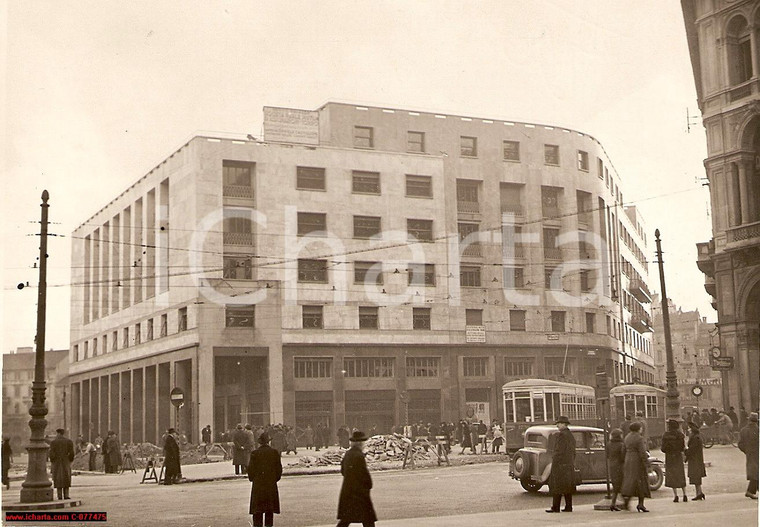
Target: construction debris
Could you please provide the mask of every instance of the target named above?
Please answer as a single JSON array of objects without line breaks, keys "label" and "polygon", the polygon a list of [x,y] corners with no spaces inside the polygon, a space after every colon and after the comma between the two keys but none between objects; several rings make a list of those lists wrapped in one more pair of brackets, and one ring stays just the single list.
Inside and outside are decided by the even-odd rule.
[{"label": "construction debris", "polygon": [[[379,435],[373,436],[366,441],[364,452],[368,463],[387,461],[403,461],[407,448],[411,448],[411,454],[415,460],[436,459],[435,446],[425,439],[420,438],[413,442],[404,436],[397,434]],[[318,456],[302,456],[299,462],[290,466],[304,467],[340,465],[346,449],[342,448],[336,451],[328,451]]]}]

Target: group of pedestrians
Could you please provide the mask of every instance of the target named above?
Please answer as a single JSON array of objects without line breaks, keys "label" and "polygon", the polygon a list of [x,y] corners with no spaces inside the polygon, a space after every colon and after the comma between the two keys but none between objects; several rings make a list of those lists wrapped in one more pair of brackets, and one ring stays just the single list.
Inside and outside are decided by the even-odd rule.
[{"label": "group of pedestrians", "polygon": [[[366,527],[373,527],[377,519],[370,496],[372,480],[367,467],[363,449],[368,437],[358,430],[349,437],[350,448],[345,452],[341,464],[341,472],[343,481],[339,497],[337,517],[339,521],[336,527],[344,527],[354,523],[361,523]],[[251,453],[247,468],[248,479],[252,482],[249,513],[253,516],[253,527],[272,527],[274,523],[274,514],[280,514],[279,494],[277,484],[282,475],[282,466],[280,453],[270,445],[270,435],[265,431],[258,438],[259,447]]]}]

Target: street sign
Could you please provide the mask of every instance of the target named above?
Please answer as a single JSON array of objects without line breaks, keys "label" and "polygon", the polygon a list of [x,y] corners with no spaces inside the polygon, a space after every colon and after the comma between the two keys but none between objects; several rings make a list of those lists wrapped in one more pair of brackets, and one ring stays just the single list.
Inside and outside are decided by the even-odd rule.
[{"label": "street sign", "polygon": [[713,357],[712,362],[712,369],[722,371],[727,371],[733,369],[734,364],[733,357],[724,356],[720,357]]},{"label": "street sign", "polygon": [[549,334],[547,334],[547,339],[550,340],[559,340],[559,334],[553,333]]},{"label": "street sign", "polygon": [[170,399],[172,404],[176,407],[181,407],[184,403],[184,391],[180,388],[176,387],[171,390],[170,395]]},{"label": "street sign", "polygon": [[703,389],[700,385],[696,385],[691,388],[691,392],[693,396],[698,397],[700,397],[703,393]]}]

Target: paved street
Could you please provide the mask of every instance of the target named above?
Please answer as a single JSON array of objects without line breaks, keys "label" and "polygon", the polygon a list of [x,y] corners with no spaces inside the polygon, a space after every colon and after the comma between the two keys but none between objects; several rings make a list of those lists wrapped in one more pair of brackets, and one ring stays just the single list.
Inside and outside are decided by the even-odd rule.
[{"label": "paved street", "polygon": [[[549,501],[545,488],[537,495],[527,494],[517,482],[508,478],[506,462],[475,465],[398,471],[374,472],[373,498],[382,524],[394,525],[503,525],[508,521],[520,524],[533,517],[541,524],[603,522],[644,521],[642,515],[593,511],[593,505],[604,496],[604,485],[583,486],[575,497],[576,513],[552,516],[543,513]],[[194,483],[173,486],[139,485],[140,474],[86,475],[75,477],[71,495],[84,501],[79,511],[108,511],[110,526],[160,525],[170,527],[246,525],[250,484],[243,479]],[[647,525],[715,525],[716,521],[726,521],[735,525],[755,525],[757,502],[743,497],[746,482],[744,478],[744,456],[734,447],[715,447],[705,451],[706,461],[712,463],[704,487],[708,501],[683,504],[673,504],[670,490],[664,488],[655,493],[649,507],[653,512],[645,517]],[[278,526],[333,525],[341,477],[333,474],[284,477],[279,486],[283,513],[275,519]],[[186,466],[183,471],[188,478],[215,477],[231,472],[231,467],[226,464]],[[3,495],[3,505],[18,499],[19,482],[15,482],[14,487]]]}]

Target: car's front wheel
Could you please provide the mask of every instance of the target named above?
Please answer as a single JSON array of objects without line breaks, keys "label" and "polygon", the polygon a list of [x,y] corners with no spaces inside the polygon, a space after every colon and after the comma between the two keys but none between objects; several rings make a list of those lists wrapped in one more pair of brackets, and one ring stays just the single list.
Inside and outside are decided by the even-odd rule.
[{"label": "car's front wheel", "polygon": [[647,474],[649,485],[650,491],[655,491],[659,489],[662,485],[664,480],[664,475],[661,467],[657,465],[650,465],[647,470]]},{"label": "car's front wheel", "polygon": [[537,493],[544,484],[527,479],[521,479],[520,482],[522,487],[527,491],[533,493]]}]

